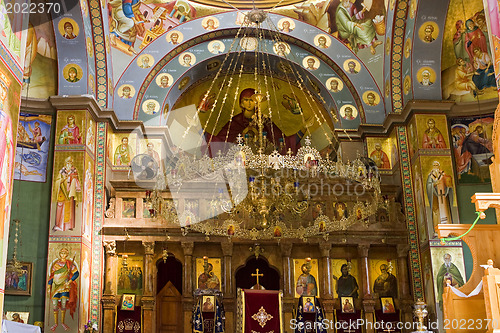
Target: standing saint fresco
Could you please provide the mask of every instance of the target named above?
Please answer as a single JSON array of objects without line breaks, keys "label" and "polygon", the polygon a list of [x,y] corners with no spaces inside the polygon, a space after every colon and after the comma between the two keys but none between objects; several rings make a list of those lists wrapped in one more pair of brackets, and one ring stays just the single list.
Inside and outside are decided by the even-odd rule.
[{"label": "standing saint fresco", "polygon": [[429,203],[432,214],[433,225],[435,226],[440,223],[452,223],[451,207],[453,202],[453,197],[452,178],[445,171],[441,169],[440,162],[434,160],[433,167],[427,178],[426,186]]},{"label": "standing saint fresco", "polygon": [[422,147],[427,149],[432,148],[446,148],[446,144],[443,136],[440,131],[435,125],[436,125],[435,120],[431,118],[432,119],[429,119],[427,123],[427,127],[428,127],[424,133]]},{"label": "standing saint fresco", "polygon": [[81,191],[81,186],[77,168],[73,164],[73,158],[70,156],[65,159],[65,163],[59,172],[56,177],[55,186],[57,193],[56,215],[55,224],[53,228],[54,231],[60,231],[73,230],[75,226],[75,210],[77,198],[77,193]]},{"label": "standing saint fresco", "polygon": [[59,252],[59,258],[55,259],[50,266],[49,271],[49,277],[47,289],[47,293],[52,301],[54,318],[55,324],[51,327],[51,331],[55,331],[59,323],[59,312],[60,314],[60,322],[65,331],[67,331],[71,328],[65,324],[66,309],[70,309],[70,315],[73,317],[77,305],[78,291],[76,280],[79,276],[78,268],[75,262],[75,257],[69,258],[69,250],[66,248],[62,248]]},{"label": "standing saint fresco", "polygon": [[452,257],[449,253],[445,253],[443,257],[444,262],[441,266],[437,274],[436,280],[438,293],[438,301],[442,303],[442,296],[444,288],[446,287],[448,283],[452,286],[457,288],[464,285],[464,280],[458,268],[455,264],[450,261],[452,261]]},{"label": "standing saint fresco", "polygon": [[380,143],[376,143],[375,146],[375,150],[370,154],[370,158],[374,161],[378,168],[385,169],[390,169],[390,162],[388,156],[382,149],[382,147]]},{"label": "standing saint fresco", "polygon": [[127,137],[123,137],[121,141],[122,143],[116,148],[114,156],[114,164],[117,165],[124,165],[126,166],[130,164],[132,156],[132,148],[129,146],[128,141],[129,141]]},{"label": "standing saint fresco", "polygon": [[70,114],[67,118],[67,123],[62,129],[59,135],[58,142],[58,144],[82,144],[82,139],[80,133],[80,129],[76,123],[75,120],[75,116]]}]

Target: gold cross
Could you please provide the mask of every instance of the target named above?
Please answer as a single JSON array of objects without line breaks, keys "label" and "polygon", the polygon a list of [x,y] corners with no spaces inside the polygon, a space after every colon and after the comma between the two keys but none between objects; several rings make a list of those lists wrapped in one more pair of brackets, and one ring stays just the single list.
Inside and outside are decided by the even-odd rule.
[{"label": "gold cross", "polygon": [[259,277],[263,277],[264,276],[263,274],[259,274],[259,270],[257,267],[256,272],[257,273],[252,273],[251,275],[252,277],[256,277],[257,283],[255,284],[259,285]]}]

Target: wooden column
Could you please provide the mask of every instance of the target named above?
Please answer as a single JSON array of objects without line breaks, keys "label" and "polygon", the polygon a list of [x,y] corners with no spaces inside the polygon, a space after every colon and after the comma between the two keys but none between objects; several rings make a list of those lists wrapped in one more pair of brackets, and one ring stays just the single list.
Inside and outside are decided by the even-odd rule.
[{"label": "wooden column", "polygon": [[292,276],[291,253],[293,245],[291,242],[280,242],[280,248],[282,257],[283,267],[283,282],[284,298],[293,298],[294,294],[293,293]]},{"label": "wooden column", "polygon": [[291,255],[293,243],[289,241],[282,241],[278,244],[280,249],[282,258],[283,282],[283,296],[284,300],[283,309],[283,318],[286,328],[290,322],[293,318],[292,317],[293,309],[295,305],[294,290],[292,278],[293,278],[293,269]]},{"label": "wooden column", "polygon": [[367,298],[371,299],[371,291],[369,275],[368,262],[368,254],[370,246],[369,244],[358,244],[359,266],[360,264],[359,270],[361,273],[360,279],[361,285],[361,294],[362,298]]},{"label": "wooden column", "polygon": [[333,299],[332,284],[332,278],[330,258],[331,243],[321,242],[319,245],[321,256],[321,266],[322,272],[320,280],[321,298],[326,299]]},{"label": "wooden column", "polygon": [[401,313],[401,319],[405,322],[409,322],[413,321],[413,307],[414,302],[411,296],[409,287],[411,283],[409,280],[408,271],[408,253],[410,248],[408,244],[397,244],[397,252],[398,256],[397,263],[398,267],[399,299],[399,306]]},{"label": "wooden column", "polygon": [[405,299],[410,297],[409,287],[410,283],[408,276],[407,262],[408,258],[409,244],[398,244],[397,247],[398,260],[399,290],[399,295],[401,299]]},{"label": "wooden column", "polygon": [[155,242],[147,242],[143,241],[142,244],[144,248],[144,274],[145,278],[143,280],[143,296],[153,296],[153,276],[152,276],[154,269],[153,258],[154,252]]},{"label": "wooden column", "polygon": [[192,313],[191,313],[193,305],[193,277],[195,274],[193,266],[193,260],[192,253],[193,255],[194,242],[181,242],[184,254],[184,261],[183,290],[182,294],[183,298],[183,311],[184,333],[191,333],[191,325],[187,324],[190,322]]},{"label": "wooden column", "polygon": [[105,249],[105,271],[104,278],[105,284],[104,295],[102,296],[103,314],[103,332],[111,332],[114,330],[115,318],[115,311],[116,305],[115,303],[116,287],[113,282],[113,272],[116,272],[117,268],[116,241],[103,241],[103,245]]},{"label": "wooden column", "polygon": [[183,289],[183,297],[191,297],[193,289],[192,288],[193,283],[192,282],[194,273],[193,270],[193,265],[192,256],[193,252],[194,244],[193,242],[182,242],[181,245],[183,249],[185,266],[184,268]]},{"label": "wooden column", "polygon": [[221,246],[224,258],[223,275],[223,291],[226,298],[233,298],[233,286],[232,265],[233,243],[228,241],[226,242],[221,242]]},{"label": "wooden column", "polygon": [[142,244],[144,248],[144,262],[143,295],[141,299],[142,310],[143,314],[143,332],[155,332],[155,298],[153,295],[153,287],[152,285],[154,268],[153,265],[153,258],[154,252],[155,242],[147,242],[143,241]]},{"label": "wooden column", "polygon": [[222,254],[223,252],[222,283],[221,289],[223,292],[223,303],[225,310],[226,321],[225,322],[225,331],[228,332],[234,331],[236,328],[235,312],[236,314],[235,305],[235,293],[233,280],[234,276],[232,272],[232,265],[233,243],[230,241],[221,242]]}]

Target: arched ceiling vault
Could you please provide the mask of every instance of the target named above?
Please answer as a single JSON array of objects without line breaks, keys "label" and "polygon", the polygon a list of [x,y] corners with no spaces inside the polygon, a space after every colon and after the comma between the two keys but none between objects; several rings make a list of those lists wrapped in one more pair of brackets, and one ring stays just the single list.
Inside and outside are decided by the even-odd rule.
[{"label": "arched ceiling vault", "polygon": [[[139,115],[143,102],[148,99],[157,99],[159,103],[172,105],[176,101],[164,102],[174,90],[178,93],[178,85],[171,85],[166,93],[158,93],[158,89],[154,89],[156,78],[163,73],[169,73],[176,83],[188,76],[192,85],[196,78],[210,74],[205,66],[198,66],[200,62],[215,56],[207,50],[207,45],[214,40],[223,41],[229,49],[228,37],[232,38],[239,27],[236,24],[237,12],[228,12],[212,16],[218,19],[220,23],[219,30],[202,33],[199,28],[203,19],[193,20],[177,26],[174,30],[182,36],[182,42],[175,46],[167,41],[172,30],[162,35],[144,48],[130,63],[118,81],[115,89],[114,106],[115,111],[120,119],[141,119]],[[315,80],[309,80],[309,82],[317,82],[320,89],[328,98],[324,98],[329,108],[340,109],[347,104],[353,105],[358,111],[360,115],[357,120],[353,119],[342,121],[342,127],[356,129],[360,121],[375,124],[381,124],[385,117],[383,103],[379,100],[379,104],[367,107],[361,96],[371,90],[380,97],[380,91],[369,71],[350,49],[337,39],[331,37],[328,49],[320,49],[311,44],[315,37],[324,33],[320,30],[297,20],[295,30],[284,34],[283,41],[287,40],[294,54],[297,63],[305,68],[305,57],[316,57],[321,64],[322,70],[311,70],[306,77],[315,76]],[[343,94],[329,92],[325,85],[328,79],[333,77],[340,80],[345,88]],[[180,66],[179,57],[186,53],[196,54],[196,63],[188,67]],[[131,85],[136,92],[132,98],[121,98],[121,90],[124,85]],[[149,57],[153,65],[145,69],[140,67],[141,62],[144,57]],[[270,14],[271,24],[276,26],[283,17],[278,15]],[[347,63],[352,61],[356,64],[356,73],[349,73]],[[164,117],[159,117],[160,126]],[[301,67],[301,72],[308,72]],[[183,84],[183,89],[189,86]],[[297,31],[302,33],[293,33]]]},{"label": "arched ceiling vault", "polygon": [[[304,74],[318,85],[327,109],[334,108],[339,121],[338,128],[355,130],[361,124],[382,124],[387,113],[400,112],[409,101],[418,99],[466,101],[464,95],[456,94],[453,78],[456,66],[452,60],[456,60],[451,40],[456,29],[455,22],[472,19],[479,26],[483,1],[473,0],[466,6],[461,6],[461,0],[446,0],[437,2],[429,0],[379,0],[385,3],[385,35],[377,35],[379,40],[385,43],[377,48],[376,58],[382,56],[384,77],[377,76],[370,61],[358,51],[354,52],[336,37],[339,33],[331,23],[336,13],[331,11],[339,1],[333,0],[327,2],[311,1],[299,2],[292,0],[282,3],[272,11],[286,15],[268,14],[273,26],[280,26],[279,22],[287,17],[294,23],[294,29],[281,35],[282,40],[295,48],[295,59],[290,59],[303,68],[302,59],[307,56],[317,57],[321,62],[321,69]],[[80,37],[69,41],[62,38],[55,22],[54,28],[57,41],[59,88],[59,95],[76,95],[87,94],[96,95],[100,105],[112,105],[118,117],[124,120],[141,119],[140,110],[145,99],[155,96],[163,106],[176,104],[167,98],[172,94],[171,89],[160,95],[150,90],[157,76],[164,71],[172,70],[171,74],[177,87],[183,78],[190,77],[191,81],[185,89],[196,83],[203,72],[201,64],[215,56],[200,48],[215,40],[224,41],[233,37],[238,28],[238,12],[232,11],[211,15],[219,20],[219,26],[213,31],[204,30],[203,23],[206,17],[193,17],[187,22],[172,25],[172,29],[164,34],[142,49],[136,44],[137,56],[117,57],[110,51],[109,42],[110,13],[105,1],[81,1],[80,14],[72,11],[73,18],[80,27]],[[181,52],[199,52],[198,62],[191,68],[169,68]],[[67,84],[63,69],[74,63],[79,64],[84,74],[78,83]],[[360,115],[356,121],[347,121],[337,114],[344,104],[353,104],[358,110]],[[345,95],[332,93],[328,88],[327,79],[338,76],[344,84]],[[368,107],[363,97],[370,89],[378,94],[382,100],[374,109]],[[361,70],[355,76],[346,72],[343,65],[348,58],[359,61]],[[419,82],[426,66],[432,69],[434,81],[432,85],[424,86]],[[154,59],[152,68],[142,69],[138,67],[138,58],[149,53]],[[182,32],[183,41],[177,45],[170,44],[165,40],[171,30]],[[326,49],[319,48],[314,41],[321,33],[331,38],[331,46]],[[204,3],[210,11],[200,11],[199,15],[228,10],[220,3]],[[133,98],[123,99],[119,96],[120,88],[129,84],[135,91]],[[433,39],[429,42],[424,39],[423,32],[428,24],[434,25]],[[264,0],[255,2],[257,8],[270,8],[278,3]],[[492,92],[478,95],[479,99],[497,98]],[[322,18],[316,17],[308,9],[311,5],[318,10]],[[118,73],[122,73],[119,79],[112,82],[112,67]],[[481,31],[487,35],[486,26],[480,26]],[[325,77],[324,69],[332,70]],[[242,9],[243,3],[233,3]],[[321,23],[330,21],[326,28]],[[180,90],[178,96],[185,95]],[[356,0],[354,6],[362,1]],[[194,1],[190,5],[198,5]]]}]

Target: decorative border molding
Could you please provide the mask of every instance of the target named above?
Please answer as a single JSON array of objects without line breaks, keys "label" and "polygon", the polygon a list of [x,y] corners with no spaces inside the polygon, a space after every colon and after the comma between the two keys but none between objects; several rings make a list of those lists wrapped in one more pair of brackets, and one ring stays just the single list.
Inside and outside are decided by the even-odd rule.
[{"label": "decorative border molding", "polygon": [[19,68],[17,63],[11,56],[9,52],[3,44],[4,43],[0,42],[0,57],[6,65],[17,81],[19,83],[21,83],[21,79],[23,74],[22,70]]},{"label": "decorative border molding", "polygon": [[104,33],[100,2],[97,0],[90,0],[89,2],[94,42],[94,50],[96,70],[96,78],[95,83],[97,87],[96,96],[98,104],[103,107],[107,106],[107,102],[108,80],[106,66],[106,51]]},{"label": "decorative border molding", "polygon": [[397,8],[395,13],[393,34],[392,38],[391,65],[391,74],[392,96],[392,112],[399,113],[403,112],[403,107],[402,82],[402,69],[403,51],[404,37],[408,5],[407,0],[397,1]]},{"label": "decorative border molding", "polygon": [[398,142],[400,157],[401,171],[404,199],[404,203],[406,214],[408,237],[410,248],[410,269],[413,287],[413,294],[414,300],[421,298],[423,298],[422,279],[422,274],[419,249],[419,244],[416,218],[415,213],[415,206],[411,170],[410,165],[406,127],[400,126],[397,129]]},{"label": "decorative border molding", "polygon": [[95,193],[95,205],[92,245],[92,263],[91,296],[91,319],[97,322],[100,322],[100,304],[103,270],[101,258],[103,249],[102,246],[102,236],[100,232],[104,219],[105,200],[104,195],[105,158],[106,136],[107,127],[105,122],[97,122],[97,142],[96,147],[97,151]]}]

